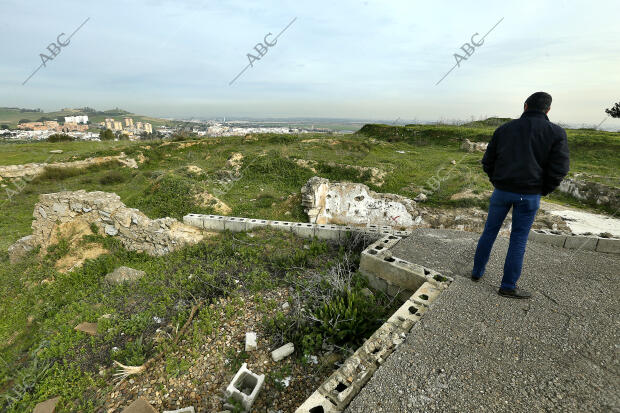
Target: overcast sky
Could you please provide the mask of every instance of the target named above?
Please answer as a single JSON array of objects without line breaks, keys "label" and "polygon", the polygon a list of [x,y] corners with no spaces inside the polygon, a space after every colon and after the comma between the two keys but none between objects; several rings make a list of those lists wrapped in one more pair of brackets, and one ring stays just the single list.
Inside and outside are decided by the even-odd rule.
[{"label": "overcast sky", "polygon": [[[1,26],[0,106],[39,107],[45,110],[86,106],[105,109],[117,106],[141,114],[177,117],[247,116],[252,117],[315,117],[372,119],[447,120],[496,116],[517,117],[528,94],[541,90],[551,93],[554,99],[550,118],[554,121],[575,124],[597,124],[606,118],[603,109],[620,100],[620,4],[617,0],[497,1],[342,0],[284,1],[149,0],[127,1],[0,1]],[[41,62],[40,53],[53,57],[46,47],[62,33],[61,42],[88,18],[66,47],[22,85]],[[261,57],[253,48],[266,37],[269,42],[292,21],[273,46],[233,83],[229,84],[248,63],[248,53]],[[500,21],[468,58],[460,46],[479,40]],[[455,64],[455,52],[465,57],[444,80],[435,85]],[[620,127],[620,120],[606,119],[603,127]]]}]

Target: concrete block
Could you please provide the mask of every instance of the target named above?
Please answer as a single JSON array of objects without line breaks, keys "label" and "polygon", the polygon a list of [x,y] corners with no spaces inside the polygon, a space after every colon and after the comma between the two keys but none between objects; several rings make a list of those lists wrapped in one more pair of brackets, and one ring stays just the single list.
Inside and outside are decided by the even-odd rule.
[{"label": "concrete block", "polygon": [[421,305],[428,306],[438,297],[441,291],[433,286],[427,282],[417,289],[413,295],[411,296],[410,300],[417,304]]},{"label": "concrete block", "polygon": [[371,377],[376,370],[378,366],[363,350],[359,350],[347,359],[339,369],[335,372],[323,383],[319,389],[320,392],[335,404],[337,409],[344,410],[349,403],[359,392]]},{"label": "concrete block", "polygon": [[620,254],[620,239],[612,239],[600,238],[596,247],[596,251],[601,252],[617,254]]},{"label": "concrete block", "polygon": [[339,241],[340,239],[341,227],[336,225],[322,224],[315,226],[315,237],[319,239],[324,240]]},{"label": "concrete block", "polygon": [[416,291],[422,284],[426,282],[426,276],[423,267],[400,259],[389,255],[382,257],[383,262],[379,265],[374,266],[378,271],[374,274],[377,276],[400,288],[412,291]]},{"label": "concrete block", "polygon": [[371,288],[375,289],[375,290],[383,292],[387,294],[388,290],[388,285],[386,281],[371,274],[364,274],[367,279],[369,284]]},{"label": "concrete block", "polygon": [[404,302],[413,294],[412,290],[405,289],[399,286],[391,284],[388,281],[387,286],[386,294],[397,299],[399,303],[400,302]]},{"label": "concrete block", "polygon": [[272,228],[284,231],[291,231],[294,223],[285,221],[272,221],[271,220],[270,225]]},{"label": "concrete block", "polygon": [[315,228],[315,224],[305,223],[294,223],[292,227],[292,232],[303,238],[308,238],[310,239],[314,237]]},{"label": "concrete block", "polygon": [[379,328],[373,334],[362,346],[360,350],[365,352],[372,361],[378,365],[382,364],[387,358],[405,338],[403,330],[391,323],[385,323]]},{"label": "concrete block", "polygon": [[199,214],[188,214],[183,217],[183,222],[187,225],[193,226],[197,228],[203,229],[204,228],[203,223],[203,215]]},{"label": "concrete block", "polygon": [[406,332],[410,331],[413,326],[420,318],[425,311],[426,313],[426,307],[416,304],[410,300],[406,300],[402,306],[386,321],[393,325]]},{"label": "concrete block", "polygon": [[556,246],[563,247],[566,240],[566,235],[559,235],[553,234],[539,230],[534,230],[529,232],[528,239],[530,240]]},{"label": "concrete block", "polygon": [[383,234],[381,235],[386,235],[391,234],[394,232],[393,228],[390,226],[381,226],[379,229],[379,233]]},{"label": "concrete block", "polygon": [[399,236],[403,238],[405,238],[411,235],[412,231],[406,230],[401,230],[399,231],[394,231],[393,234]]},{"label": "concrete block", "polygon": [[247,228],[247,223],[248,219],[240,217],[228,217],[225,219],[224,226],[225,230],[228,230],[232,232],[245,232]]},{"label": "concrete block", "polygon": [[246,222],[246,229],[247,231],[251,231],[257,228],[265,227],[270,226],[271,221],[267,220],[257,219],[248,219]]},{"label": "concrete block", "polygon": [[292,354],[294,351],[294,344],[292,343],[288,343],[271,352],[271,354],[273,361],[277,362]]},{"label": "concrete block", "polygon": [[316,390],[294,413],[340,413],[341,411],[337,409],[335,405],[329,400]]},{"label": "concrete block", "polygon": [[596,237],[574,236],[567,236],[564,246],[564,248],[586,250],[591,251],[595,251],[599,239]]},{"label": "concrete block", "polygon": [[244,363],[234,377],[230,384],[226,387],[226,395],[241,403],[246,412],[251,410],[251,407],[264,383],[265,375],[256,375],[247,369],[247,363]]},{"label": "concrete block", "polygon": [[257,349],[257,334],[254,332],[246,332],[245,339],[245,350],[246,352],[253,351]]},{"label": "concrete block", "polygon": [[216,231],[221,232],[225,230],[225,223],[227,217],[223,216],[211,215],[203,215],[203,226],[205,230],[212,231]]}]

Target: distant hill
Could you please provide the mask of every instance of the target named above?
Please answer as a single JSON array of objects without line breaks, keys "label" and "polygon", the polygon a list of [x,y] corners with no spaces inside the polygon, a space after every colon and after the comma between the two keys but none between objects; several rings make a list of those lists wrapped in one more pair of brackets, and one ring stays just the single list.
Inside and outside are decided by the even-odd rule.
[{"label": "distant hill", "polygon": [[168,120],[134,114],[128,111],[118,108],[101,111],[87,107],[74,109],[68,108],[64,108],[58,111],[49,112],[45,112],[34,109],[26,109],[10,107],[0,107],[0,125],[6,124],[13,128],[15,128],[20,120],[37,121],[40,119],[47,120],[56,120],[66,116],[85,115],[89,115],[89,120],[92,125],[105,120],[103,119],[113,117],[120,121],[124,117],[130,117],[134,119],[134,122],[149,122],[155,127],[170,124]]},{"label": "distant hill", "polygon": [[508,118],[491,117],[484,120],[475,121],[463,124],[462,126],[469,127],[497,127],[514,119]]}]

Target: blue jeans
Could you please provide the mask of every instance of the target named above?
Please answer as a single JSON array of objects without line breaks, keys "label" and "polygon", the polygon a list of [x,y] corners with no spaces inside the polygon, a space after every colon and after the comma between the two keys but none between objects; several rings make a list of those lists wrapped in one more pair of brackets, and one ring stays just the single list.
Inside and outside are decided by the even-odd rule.
[{"label": "blue jeans", "polygon": [[510,290],[514,289],[521,274],[523,259],[530,229],[540,204],[540,194],[521,194],[495,189],[490,199],[489,211],[484,230],[478,242],[473,265],[472,276],[476,278],[483,277],[492,247],[503,222],[511,207],[513,208],[512,223],[509,246],[505,260],[503,277],[501,285],[502,289]]}]

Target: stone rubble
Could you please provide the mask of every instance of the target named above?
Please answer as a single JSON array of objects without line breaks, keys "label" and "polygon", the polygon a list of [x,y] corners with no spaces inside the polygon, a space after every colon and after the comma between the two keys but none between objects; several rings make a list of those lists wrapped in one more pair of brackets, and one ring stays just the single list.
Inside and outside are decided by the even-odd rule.
[{"label": "stone rubble", "polygon": [[121,266],[105,276],[106,281],[111,283],[115,283],[119,284],[125,282],[132,282],[138,280],[147,274],[143,271],[124,266]]},{"label": "stone rubble", "polygon": [[101,234],[117,237],[126,249],[145,253],[155,256],[164,255],[185,245],[200,242],[204,237],[204,233],[198,229],[184,224],[172,218],[151,219],[138,210],[126,207],[117,194],[98,191],[92,192],[81,191],[63,192],[40,195],[39,202],[35,205],[33,215],[35,219],[32,224],[33,232],[31,238],[23,238],[9,248],[9,254],[12,261],[18,260],[30,248],[39,244],[43,252],[57,241],[56,234],[65,226],[78,223],[92,227],[94,225]]},{"label": "stone rubble", "polygon": [[288,343],[273,351],[272,352],[271,354],[273,361],[277,362],[287,357],[293,353],[294,351],[294,344],[292,343]]},{"label": "stone rubble", "polygon": [[488,142],[472,142],[468,140],[470,139],[465,139],[463,143],[462,143],[460,147],[461,149],[471,153],[476,152],[485,152],[488,146]]},{"label": "stone rubble", "polygon": [[315,176],[310,179],[301,190],[302,196],[302,203],[311,223],[366,226],[368,222],[378,225],[388,225],[396,227],[412,227],[419,214],[415,207],[415,201],[395,194],[380,194],[370,190],[366,185],[355,183],[333,183],[326,179]]}]

